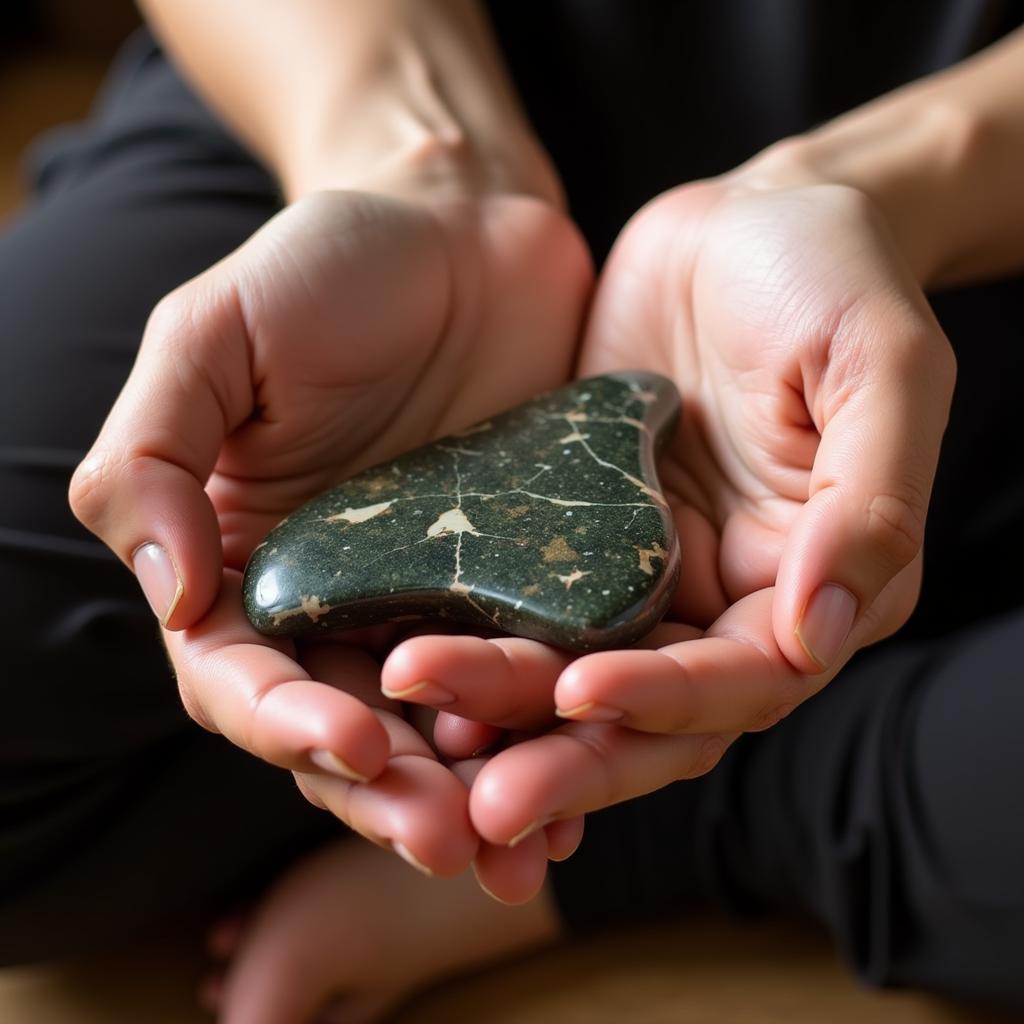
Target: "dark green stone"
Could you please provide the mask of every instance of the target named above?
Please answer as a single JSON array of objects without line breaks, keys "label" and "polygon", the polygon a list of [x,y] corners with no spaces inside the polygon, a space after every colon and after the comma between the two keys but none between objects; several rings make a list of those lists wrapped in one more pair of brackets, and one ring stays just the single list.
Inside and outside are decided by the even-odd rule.
[{"label": "dark green stone", "polygon": [[670,513],[660,492],[655,469],[656,450],[673,429],[679,412],[679,397],[671,382],[652,373],[628,372],[577,381],[469,429],[427,445],[368,470],[312,500],[280,523],[254,552],[244,574],[245,609],[256,628],[265,634],[300,636],[417,616],[437,617],[532,638],[579,651],[627,645],[651,629],[666,610],[679,570],[678,545]]}]

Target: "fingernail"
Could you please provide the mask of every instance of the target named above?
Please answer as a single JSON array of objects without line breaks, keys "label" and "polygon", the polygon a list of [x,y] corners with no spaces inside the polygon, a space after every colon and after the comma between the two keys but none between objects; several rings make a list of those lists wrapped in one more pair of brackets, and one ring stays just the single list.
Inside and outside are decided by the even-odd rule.
[{"label": "fingernail", "polygon": [[368,777],[354,770],[347,762],[332,751],[325,749],[313,749],[309,755],[310,761],[316,766],[324,771],[358,783],[366,783],[370,781]]},{"label": "fingernail", "polygon": [[403,844],[397,841],[391,841],[393,851],[414,868],[428,877],[433,877],[432,870],[416,858],[414,854]]},{"label": "fingernail", "polygon": [[510,839],[507,844],[508,848],[513,848],[530,836],[554,820],[554,816],[549,815],[535,820]]},{"label": "fingernail", "polygon": [[398,700],[407,700],[414,697],[416,702],[435,706],[449,704],[455,702],[456,697],[448,691],[431,681],[422,681],[401,690],[391,690],[382,687],[382,693],[388,698]]},{"label": "fingernail", "polygon": [[595,722],[612,722],[620,720],[624,717],[624,712],[614,708],[594,702],[588,702],[572,708],[564,710],[557,707],[555,712],[558,717],[575,720]]},{"label": "fingernail", "polygon": [[481,890],[489,897],[497,902],[507,906],[515,905],[501,898],[488,888],[481,879],[475,862],[472,867],[476,881]]},{"label": "fingernail", "polygon": [[134,553],[132,559],[134,571],[150,606],[162,625],[166,625],[183,595],[183,583],[174,566],[167,552],[161,545],[151,542],[141,545]]},{"label": "fingernail", "polygon": [[810,599],[796,628],[795,635],[808,655],[824,670],[830,667],[840,652],[848,637],[857,614],[858,601],[850,591],[839,585],[828,583],[821,586]]}]

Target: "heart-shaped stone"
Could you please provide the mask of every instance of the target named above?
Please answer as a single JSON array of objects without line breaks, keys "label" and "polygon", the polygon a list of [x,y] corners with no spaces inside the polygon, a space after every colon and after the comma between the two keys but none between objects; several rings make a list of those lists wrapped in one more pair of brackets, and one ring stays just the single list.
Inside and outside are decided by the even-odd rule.
[{"label": "heart-shaped stone", "polygon": [[253,553],[246,570],[243,590],[246,610],[255,627],[265,634],[300,636],[418,616],[438,617],[536,639],[581,652],[630,644],[653,627],[666,610],[679,570],[679,553],[672,518],[656,478],[655,455],[677,421],[680,405],[675,387],[665,378],[645,372],[624,372],[577,381],[498,416],[365,471],[317,497],[282,521]]}]

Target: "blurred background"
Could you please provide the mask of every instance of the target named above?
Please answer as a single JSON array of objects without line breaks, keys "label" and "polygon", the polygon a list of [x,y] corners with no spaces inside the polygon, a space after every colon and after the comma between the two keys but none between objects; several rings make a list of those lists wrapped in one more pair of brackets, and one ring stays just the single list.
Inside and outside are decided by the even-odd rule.
[{"label": "blurred background", "polygon": [[132,0],[9,0],[4,6],[4,28],[0,36],[0,216],[6,215],[20,203],[24,195],[20,162],[26,145],[47,127],[81,118],[86,113],[116,48],[140,21]]},{"label": "blurred background", "polygon": [[[978,1024],[1018,1018],[952,1006],[915,993],[870,993],[858,987],[818,931],[785,923],[762,922],[741,928],[699,919],[660,927],[594,936],[554,953],[546,952],[434,991],[395,1019],[410,1024],[479,1022],[483,1005],[492,1024],[522,1024],[557,1020],[565,1024],[614,1024],[626,1020],[671,1024],[780,1024],[863,1024]],[[0,219],[10,214],[25,198],[22,167],[26,146],[45,129],[85,116],[115,52],[140,19],[131,0],[7,0],[0,42]],[[74,963],[0,970],[0,1021],[15,1024],[103,1024],[144,1020],[149,1024],[191,1024],[209,1019],[196,1008],[193,992],[202,967],[201,938],[192,934],[117,954],[105,954]]]}]

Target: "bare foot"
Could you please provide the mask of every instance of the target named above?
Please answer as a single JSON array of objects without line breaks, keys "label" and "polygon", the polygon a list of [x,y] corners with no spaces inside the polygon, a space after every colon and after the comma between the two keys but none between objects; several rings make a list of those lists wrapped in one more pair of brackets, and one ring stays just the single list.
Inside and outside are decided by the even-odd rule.
[{"label": "bare foot", "polygon": [[355,836],[327,846],[299,862],[273,886],[251,917],[215,931],[214,952],[231,960],[224,980],[208,987],[206,999],[215,1001],[222,1024],[324,1024],[374,1021],[422,984],[557,939],[561,929],[550,894],[545,890],[530,903],[514,907],[500,904],[481,891],[470,871],[453,879],[426,878],[386,851]]}]

